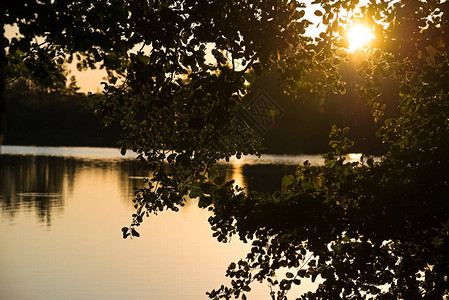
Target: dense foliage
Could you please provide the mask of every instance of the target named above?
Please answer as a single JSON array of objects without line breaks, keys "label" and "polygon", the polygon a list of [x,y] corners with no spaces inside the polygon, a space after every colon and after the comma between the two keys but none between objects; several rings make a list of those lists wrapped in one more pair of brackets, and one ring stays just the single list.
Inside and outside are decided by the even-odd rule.
[{"label": "dense foliage", "polygon": [[[232,278],[231,287],[222,287],[209,293],[210,298],[246,297],[251,282],[266,280],[272,287],[272,299],[285,299],[288,291],[304,277],[321,278],[318,289],[301,297],[305,299],[360,299],[373,297],[381,299],[440,299],[449,294],[449,188],[448,184],[449,146],[449,60],[448,56],[449,4],[443,1],[370,1],[363,6],[357,1],[314,1],[313,5],[284,0],[252,1],[118,1],[18,1],[7,5],[6,24],[17,24],[25,38],[8,42],[8,75],[35,69],[31,58],[40,46],[31,42],[33,35],[41,36],[55,54],[49,57],[52,62],[74,53],[83,53],[85,67],[101,62],[109,70],[110,80],[105,86],[105,97],[96,99],[93,107],[108,123],[118,119],[126,133],[123,139],[122,152],[131,149],[138,153],[143,166],[153,174],[147,186],[136,194],[133,224],[123,229],[123,237],[140,236],[136,229],[147,215],[167,209],[178,210],[187,196],[200,198],[199,205],[213,211],[210,221],[218,241],[227,241],[234,233],[254,246],[246,258],[229,266],[227,274]],[[377,38],[365,52],[359,54],[359,71],[364,81],[358,91],[371,107],[374,119],[384,124],[378,134],[390,149],[379,161],[363,157],[360,163],[345,163],[343,154],[353,145],[346,136],[348,129],[333,128],[330,136],[332,149],[325,157],[325,166],[317,168],[306,164],[298,167],[296,174],[284,178],[285,191],[267,194],[242,191],[208,171],[218,159],[258,152],[260,140],[240,115],[246,108],[244,97],[255,75],[274,69],[282,73],[284,91],[296,99],[306,92],[319,92],[328,87],[336,93],[345,93],[346,87],[338,68],[350,59],[344,30],[352,23],[362,23],[372,28]],[[384,104],[378,101],[385,79],[394,79],[400,86],[400,117],[384,118]],[[305,10],[315,9],[324,31],[314,39],[305,33],[311,21],[305,19]]]}]

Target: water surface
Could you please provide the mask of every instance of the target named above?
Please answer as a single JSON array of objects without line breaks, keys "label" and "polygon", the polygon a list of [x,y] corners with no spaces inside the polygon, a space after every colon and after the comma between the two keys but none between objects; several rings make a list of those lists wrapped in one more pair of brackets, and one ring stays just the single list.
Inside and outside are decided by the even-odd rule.
[{"label": "water surface", "polygon": [[[208,223],[209,212],[198,208],[195,201],[190,200],[178,213],[164,212],[146,219],[140,229],[141,238],[123,240],[120,229],[130,223],[133,211],[132,200],[134,189],[141,186],[143,173],[136,172],[136,162],[132,153],[123,158],[117,149],[99,148],[18,147],[2,146],[0,158],[0,239],[0,299],[207,299],[205,292],[230,282],[224,275],[229,263],[245,256],[250,247],[236,238],[226,244],[216,242]],[[294,171],[296,164],[301,163],[306,159],[320,161],[319,156],[302,157],[296,156],[264,156],[261,161],[251,157],[220,165],[220,170],[229,178],[234,178],[239,185],[253,190],[272,191],[280,188],[282,176]],[[269,287],[265,284],[259,284],[250,294],[248,299],[269,299]],[[306,283],[301,289],[307,290],[312,287]]]}]

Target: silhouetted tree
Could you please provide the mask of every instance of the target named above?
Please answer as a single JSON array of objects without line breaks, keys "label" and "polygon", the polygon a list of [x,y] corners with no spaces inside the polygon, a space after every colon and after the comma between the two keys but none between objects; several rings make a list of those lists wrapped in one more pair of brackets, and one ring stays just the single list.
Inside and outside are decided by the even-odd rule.
[{"label": "silhouetted tree", "polygon": [[[302,278],[320,276],[323,280],[316,291],[301,296],[310,299],[360,299],[374,297],[381,299],[443,298],[449,292],[449,172],[449,105],[448,96],[449,62],[448,58],[449,6],[445,1],[371,1],[362,6],[356,1],[315,1],[309,7],[296,1],[278,0],[256,1],[171,1],[26,1],[8,2],[6,24],[17,24],[24,38],[9,41],[7,70],[25,69],[26,74],[38,69],[34,57],[44,51],[51,54],[44,62],[67,58],[65,54],[81,53],[81,67],[92,67],[97,61],[109,69],[110,80],[105,85],[105,97],[96,99],[93,106],[107,124],[118,119],[126,133],[122,142],[122,152],[131,149],[137,152],[143,166],[153,174],[146,187],[137,193],[132,225],[123,229],[123,237],[140,236],[136,230],[145,216],[167,209],[178,210],[187,195],[200,198],[199,205],[214,212],[210,220],[218,241],[227,241],[234,233],[254,246],[246,258],[229,266],[227,274],[232,278],[231,287],[222,287],[209,293],[210,298],[246,297],[251,282],[266,280],[273,287],[272,298],[284,299],[293,284],[300,284]],[[244,96],[255,76],[273,69],[281,71],[284,90],[293,97],[304,91],[320,93],[326,87],[337,93],[345,93],[346,87],[338,67],[350,60],[344,31],[353,21],[372,28],[377,38],[367,50],[359,53],[359,70],[363,80],[359,93],[371,107],[374,120],[384,123],[379,134],[390,150],[378,161],[363,157],[360,163],[345,163],[344,158],[352,143],[346,136],[348,129],[333,128],[325,166],[316,169],[306,163],[283,181],[286,191],[272,194],[245,193],[207,171],[218,159],[258,152],[260,140],[246,121],[238,117],[245,108]],[[378,101],[384,78],[393,78],[400,86],[400,117],[384,119],[384,104]],[[306,9],[314,9],[325,31],[313,39],[305,32],[311,22],[304,17]],[[35,35],[43,37],[45,48],[31,40]],[[292,268],[281,278],[280,267]]]}]

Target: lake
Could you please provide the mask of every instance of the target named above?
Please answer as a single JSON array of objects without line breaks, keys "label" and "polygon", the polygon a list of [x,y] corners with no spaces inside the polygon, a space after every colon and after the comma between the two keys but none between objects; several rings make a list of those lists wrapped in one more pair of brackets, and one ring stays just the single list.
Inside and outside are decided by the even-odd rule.
[{"label": "lake", "polygon": [[[133,211],[132,201],[134,189],[143,186],[142,177],[146,175],[136,170],[137,163],[133,155],[121,156],[119,150],[107,148],[1,146],[0,151],[0,299],[208,299],[205,292],[231,282],[225,276],[227,265],[245,256],[251,247],[234,237],[230,243],[220,243],[214,238],[207,220],[211,213],[198,208],[195,200],[191,200],[177,213],[168,211],[147,218],[139,229],[141,238],[123,240],[121,228],[130,224]],[[290,156],[265,155],[260,158],[250,157],[219,164],[219,170],[229,179],[233,178],[238,185],[250,190],[273,191],[280,188],[282,175],[294,172],[296,165],[308,160],[315,164],[322,164],[321,156]],[[270,299],[268,285],[263,283],[255,285],[248,299]],[[305,282],[295,291],[290,291],[291,296],[316,286]]]}]

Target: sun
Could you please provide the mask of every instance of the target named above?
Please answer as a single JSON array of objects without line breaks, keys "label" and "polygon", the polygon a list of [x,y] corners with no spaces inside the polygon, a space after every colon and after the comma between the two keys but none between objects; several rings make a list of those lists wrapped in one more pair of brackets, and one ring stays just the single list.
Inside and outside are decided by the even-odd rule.
[{"label": "sun", "polygon": [[347,34],[347,38],[349,42],[349,46],[348,48],[350,52],[353,52],[358,49],[361,49],[367,45],[371,40],[375,39],[375,36],[369,28],[365,26],[361,25],[354,25],[348,30]]}]

